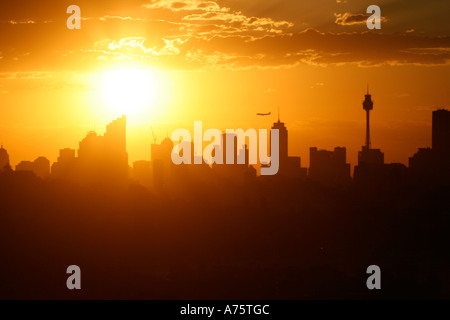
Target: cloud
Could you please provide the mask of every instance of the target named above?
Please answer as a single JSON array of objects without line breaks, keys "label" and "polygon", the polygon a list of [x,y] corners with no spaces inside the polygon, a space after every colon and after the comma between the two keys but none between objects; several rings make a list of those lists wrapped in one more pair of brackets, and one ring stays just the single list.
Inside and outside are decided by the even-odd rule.
[{"label": "cloud", "polygon": [[130,59],[137,58],[146,61],[154,61],[160,66],[188,69],[248,69],[255,68],[264,69],[291,68],[301,64],[318,66],[352,64],[362,67],[375,67],[383,65],[444,65],[450,63],[450,37],[427,37],[415,35],[411,33],[391,35],[371,32],[359,33],[322,33],[312,28],[305,31],[293,34],[276,34],[259,38],[244,37],[240,35],[230,36],[216,36],[209,38],[200,37],[165,39],[160,43],[150,43],[144,38],[125,38],[117,40],[105,40],[96,44],[96,50],[90,51],[114,59]]},{"label": "cloud", "polygon": [[96,59],[101,61],[112,60],[122,60],[145,59],[155,59],[164,56],[172,56],[180,54],[180,50],[178,47],[184,43],[184,41],[180,39],[175,39],[171,40],[163,39],[161,43],[150,46],[146,45],[146,39],[142,37],[129,37],[116,40],[106,39],[95,43],[95,49],[82,50],[87,53],[97,55]]},{"label": "cloud", "polygon": [[101,21],[114,20],[116,19],[119,20],[139,21],[150,21],[147,19],[139,18],[135,18],[128,16],[114,16],[107,15],[97,18]]},{"label": "cloud", "polygon": [[284,33],[294,25],[287,21],[276,21],[270,18],[249,17],[244,15],[240,12],[219,12],[207,12],[188,15],[181,20],[189,23],[186,29],[189,34],[208,39],[214,36],[225,36],[236,35],[238,34],[250,37],[261,37],[270,34],[280,34]]},{"label": "cloud", "polygon": [[[147,10],[141,8],[141,0],[136,0],[139,11],[102,11],[97,15],[91,11],[80,32],[84,36],[74,37],[67,41],[68,32],[61,21],[61,28],[55,28],[48,24],[40,23],[45,20],[42,16],[34,28],[18,28],[4,21],[1,25],[5,39],[0,45],[0,65],[3,71],[86,69],[114,60],[127,60],[170,69],[212,69],[291,68],[303,64],[319,66],[352,64],[362,67],[375,67],[383,65],[448,65],[450,60],[450,36],[425,36],[419,32],[386,34],[384,29],[376,32],[371,32],[364,28],[363,32],[323,32],[313,29],[301,30],[301,21],[295,26],[291,21],[266,15],[269,10],[250,10],[241,6],[242,11],[231,9],[233,1],[179,0],[144,1]],[[338,13],[335,18],[337,24],[346,26],[365,24],[368,14]],[[20,39],[40,39],[40,41],[24,41]],[[13,57],[20,57],[19,63],[12,61]],[[13,19],[24,23],[30,19]],[[20,38],[11,29],[22,33]],[[334,30],[342,29],[332,23]],[[25,52],[32,52],[26,57]]]},{"label": "cloud", "polygon": [[[196,56],[195,60],[209,63],[213,62],[222,68],[226,65],[235,68],[262,67],[291,67],[301,64],[306,64],[322,66],[329,64],[355,64],[359,66],[370,67],[384,65],[439,65],[448,64],[450,60],[450,37],[430,37],[416,36],[412,34],[401,34],[391,35],[368,32],[364,33],[322,33],[312,28],[299,33],[269,36],[253,40],[246,40],[240,37],[215,37],[207,41],[200,39],[192,39],[179,48],[182,53],[184,49]],[[201,55],[205,55],[205,59],[201,59]]]},{"label": "cloud", "polygon": [[[354,14],[346,12],[347,13],[339,14],[335,13],[335,18],[336,16],[335,22],[336,24],[344,26],[353,25],[359,25],[366,24],[367,19],[371,16],[367,14]],[[385,22],[389,20],[385,17],[383,15],[380,19],[381,22]]]},{"label": "cloud", "polygon": [[168,9],[174,11],[206,11],[211,12],[224,11],[228,11],[231,9],[223,7],[220,7],[217,2],[213,1],[203,0],[158,0],[154,0],[142,6],[148,9],[161,9],[159,8]]},{"label": "cloud", "polygon": [[8,23],[13,25],[22,24],[36,24],[36,21],[31,19],[27,19],[23,20],[9,20]]},{"label": "cloud", "polygon": [[227,7],[222,7],[216,1],[198,0],[187,0],[183,1],[165,0],[156,0],[144,5],[147,9],[158,9],[163,8],[187,14],[181,17],[178,23],[185,24],[180,28],[185,31],[187,35],[209,37],[207,36],[221,35],[225,36],[229,34],[246,33],[250,32],[257,33],[282,33],[287,29],[293,27],[294,24],[288,21],[278,21],[265,17],[248,16],[239,11],[234,11]]},{"label": "cloud", "polygon": [[53,73],[51,72],[39,72],[32,71],[28,72],[6,72],[0,73],[0,79],[5,80],[24,80],[43,79],[48,79],[53,77]]}]

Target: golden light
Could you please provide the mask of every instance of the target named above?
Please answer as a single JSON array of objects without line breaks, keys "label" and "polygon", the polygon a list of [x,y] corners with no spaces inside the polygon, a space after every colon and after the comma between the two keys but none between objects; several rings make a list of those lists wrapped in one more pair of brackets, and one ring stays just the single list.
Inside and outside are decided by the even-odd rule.
[{"label": "golden light", "polygon": [[110,70],[104,73],[101,80],[101,95],[108,108],[111,108],[113,112],[128,115],[136,115],[146,113],[149,109],[153,108],[152,103],[156,102],[158,98],[158,83],[155,77],[149,70],[133,68],[120,69]]}]

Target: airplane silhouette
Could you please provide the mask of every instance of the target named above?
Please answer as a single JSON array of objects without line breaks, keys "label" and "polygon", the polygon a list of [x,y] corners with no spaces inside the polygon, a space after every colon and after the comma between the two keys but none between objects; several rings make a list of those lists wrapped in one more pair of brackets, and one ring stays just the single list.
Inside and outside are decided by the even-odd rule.
[{"label": "airplane silhouette", "polygon": [[271,115],[271,112],[267,113],[258,113],[255,115],[262,116],[266,116]]}]

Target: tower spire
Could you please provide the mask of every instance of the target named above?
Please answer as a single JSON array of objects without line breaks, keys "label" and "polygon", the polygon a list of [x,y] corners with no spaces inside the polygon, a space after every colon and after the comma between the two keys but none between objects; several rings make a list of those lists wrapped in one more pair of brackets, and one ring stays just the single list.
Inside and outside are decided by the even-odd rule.
[{"label": "tower spire", "polygon": [[366,148],[370,150],[371,145],[370,132],[370,112],[373,108],[373,102],[369,93],[369,86],[367,83],[367,94],[365,95],[365,99],[363,102],[363,108],[366,112]]}]

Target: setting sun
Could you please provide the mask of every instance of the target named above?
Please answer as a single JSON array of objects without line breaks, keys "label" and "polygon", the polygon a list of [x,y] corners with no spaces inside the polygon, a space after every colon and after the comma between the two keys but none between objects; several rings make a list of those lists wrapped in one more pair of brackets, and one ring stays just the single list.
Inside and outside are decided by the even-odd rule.
[{"label": "setting sun", "polygon": [[108,107],[114,109],[112,110],[123,114],[132,115],[139,114],[152,107],[151,103],[156,101],[158,93],[156,80],[152,74],[145,70],[129,68],[125,69],[118,69],[105,72],[101,80],[102,90],[102,97]]}]

